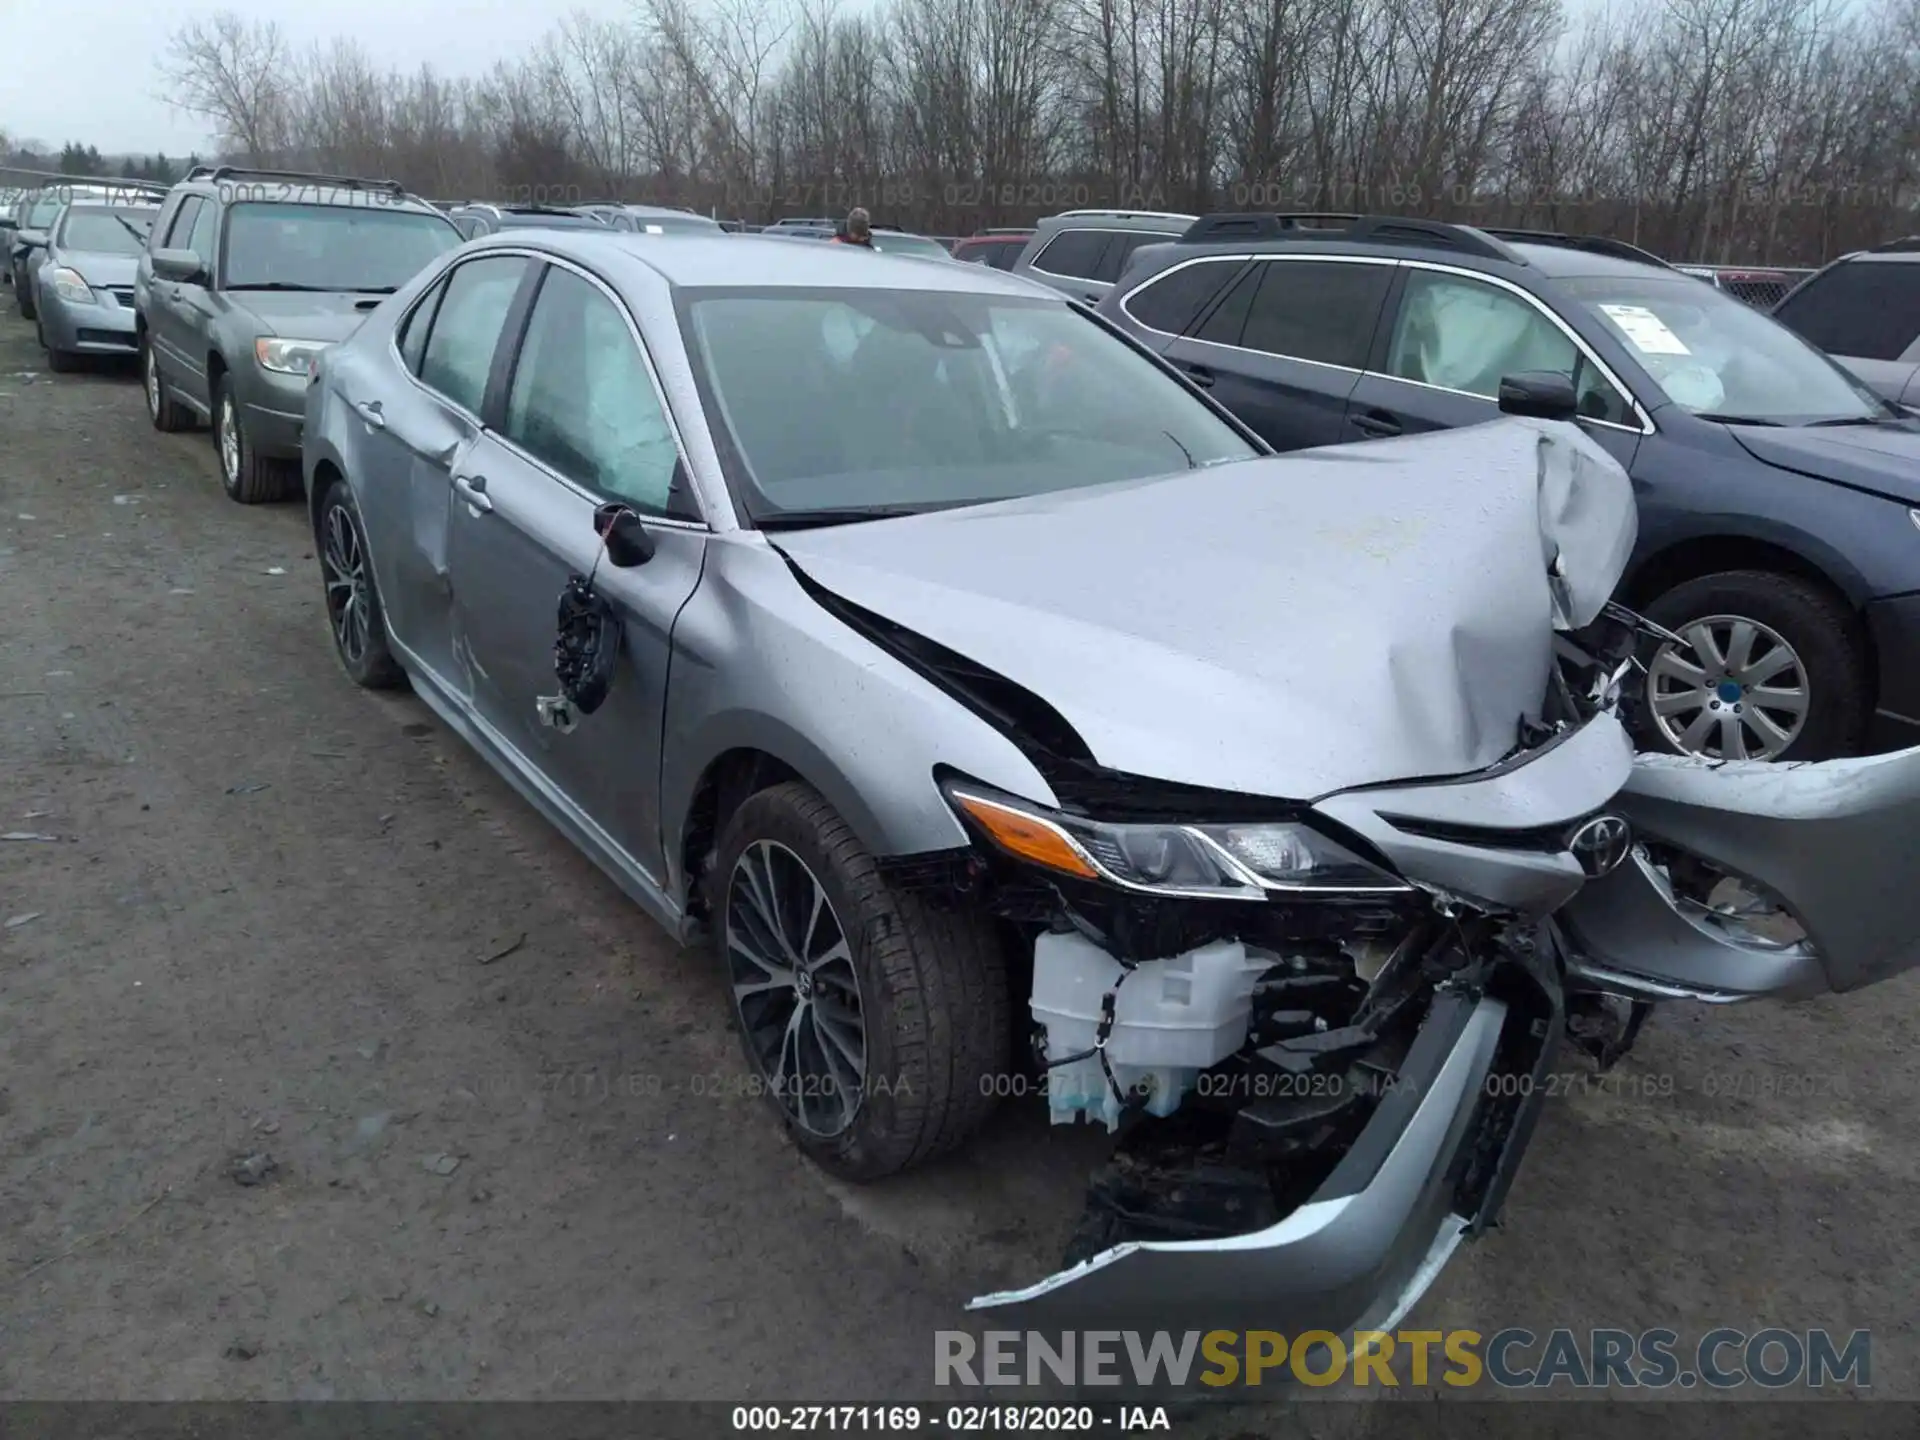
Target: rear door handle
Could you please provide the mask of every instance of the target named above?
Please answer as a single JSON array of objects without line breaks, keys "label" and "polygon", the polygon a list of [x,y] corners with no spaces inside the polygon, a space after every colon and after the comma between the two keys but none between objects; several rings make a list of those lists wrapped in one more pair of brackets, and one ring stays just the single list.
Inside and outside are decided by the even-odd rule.
[{"label": "rear door handle", "polygon": [[1200,365],[1192,365],[1185,367],[1188,377],[1194,384],[1203,388],[1210,388],[1214,385],[1216,378],[1214,373],[1210,368]]},{"label": "rear door handle", "polygon": [[455,489],[472,508],[483,513],[490,513],[495,507],[486,493],[487,483],[484,476],[461,476],[455,475],[452,482]]},{"label": "rear door handle", "polygon": [[1356,414],[1350,418],[1353,425],[1367,435],[1374,437],[1387,437],[1401,434],[1403,428],[1399,420],[1386,411],[1374,410]]},{"label": "rear door handle", "polygon": [[354,405],[355,410],[369,426],[378,429],[384,429],[386,424],[383,413],[383,406],[381,401],[356,401]]}]

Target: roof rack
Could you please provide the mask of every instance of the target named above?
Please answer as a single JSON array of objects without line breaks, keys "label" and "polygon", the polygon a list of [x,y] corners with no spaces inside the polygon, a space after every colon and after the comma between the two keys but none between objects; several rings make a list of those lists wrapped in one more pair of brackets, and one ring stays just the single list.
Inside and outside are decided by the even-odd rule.
[{"label": "roof rack", "polygon": [[238,180],[265,180],[299,182],[306,185],[339,189],[382,190],[398,195],[407,194],[399,182],[389,179],[373,179],[231,165],[197,166],[188,174],[187,180],[208,179],[216,183]]},{"label": "roof rack", "polygon": [[1548,231],[1488,227],[1482,232],[1510,243],[1532,244],[1572,249],[1671,269],[1675,267],[1665,259],[1627,242],[1603,236],[1580,236]]},{"label": "roof rack", "polygon": [[971,238],[1015,236],[1024,236],[1033,234],[1035,227],[1029,226],[1019,227],[993,227],[977,230]]},{"label": "roof rack", "polygon": [[1178,238],[1181,244],[1228,243],[1239,240],[1325,239],[1388,245],[1422,245],[1449,249],[1487,259],[1524,264],[1524,258],[1490,233],[1465,225],[1411,217],[1330,212],[1245,213],[1229,212],[1203,216]]},{"label": "roof rack", "polygon": [[1094,217],[1135,219],[1142,218],[1193,221],[1197,218],[1188,213],[1116,208],[1093,208],[1063,211],[1050,218],[1077,218]]},{"label": "roof rack", "polygon": [[1868,253],[1906,253],[1920,251],[1920,235],[1909,235],[1892,240],[1872,248]]}]

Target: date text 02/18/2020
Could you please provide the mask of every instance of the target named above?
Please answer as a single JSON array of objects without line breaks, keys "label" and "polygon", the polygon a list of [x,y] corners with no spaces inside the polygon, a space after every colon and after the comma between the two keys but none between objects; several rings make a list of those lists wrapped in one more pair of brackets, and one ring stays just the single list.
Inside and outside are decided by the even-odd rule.
[{"label": "date text 02/18/2020", "polygon": [[734,1406],[731,1413],[731,1430],[745,1433],[1048,1434],[1096,1433],[1129,1434],[1171,1430],[1171,1422],[1164,1407],[1125,1404],[1087,1405],[955,1405],[951,1406],[798,1404]]}]

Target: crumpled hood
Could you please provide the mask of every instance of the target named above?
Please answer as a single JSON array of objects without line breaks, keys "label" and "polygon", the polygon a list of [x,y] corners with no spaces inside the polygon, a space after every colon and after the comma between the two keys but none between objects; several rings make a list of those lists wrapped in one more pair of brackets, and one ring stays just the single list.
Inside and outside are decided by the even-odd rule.
[{"label": "crumpled hood", "polygon": [[[1537,714],[1548,683],[1553,625],[1589,622],[1614,590],[1636,536],[1634,501],[1625,471],[1574,426],[1512,419],[1440,434],[1335,447],[1043,497],[776,536],[775,543],[812,582],[1023,685],[1064,715],[1104,766],[1132,773],[1244,793],[1306,799],[1364,783],[1463,773],[1493,764],[1513,747],[1522,714]],[[1566,576],[1556,596],[1548,568],[1557,553]]]},{"label": "crumpled hood", "polygon": [[348,338],[373,311],[357,309],[357,302],[384,299],[379,295],[257,291],[240,290],[227,292],[230,300],[260,320],[266,332],[282,338],[335,343]]},{"label": "crumpled hood", "polygon": [[1920,504],[1920,429],[1891,424],[1811,428],[1727,426],[1741,447],[1765,463],[1806,475],[1870,491],[1910,504]]}]

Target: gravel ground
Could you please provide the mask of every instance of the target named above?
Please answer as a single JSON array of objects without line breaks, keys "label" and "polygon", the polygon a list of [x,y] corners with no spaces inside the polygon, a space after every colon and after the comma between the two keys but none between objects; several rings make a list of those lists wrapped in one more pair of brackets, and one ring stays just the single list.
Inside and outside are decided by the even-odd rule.
[{"label": "gravel ground", "polygon": [[[830,1183],[796,1156],[750,1094],[709,955],[676,949],[411,697],[373,697],[350,686],[330,655],[301,507],[236,507],[219,491],[206,434],[157,435],[124,368],[51,377],[23,322],[0,316],[0,824],[60,839],[0,843],[0,1397],[145,1399],[920,1398],[931,1393],[932,1332],[959,1325],[966,1296],[1050,1271],[1101,1143],[1008,1108],[970,1153],[925,1174],[859,1192]],[[1613,1087],[1568,1095],[1547,1114],[1500,1231],[1464,1252],[1408,1323],[1430,1327],[1872,1328],[1874,1395],[1917,1398],[1911,1316],[1920,1234],[1907,1206],[1916,1178],[1914,983],[1799,1007],[1660,1014]],[[1363,1430],[1380,1407],[1344,1406],[1327,1424]],[[234,1157],[259,1155],[273,1168],[235,1176]]]}]

